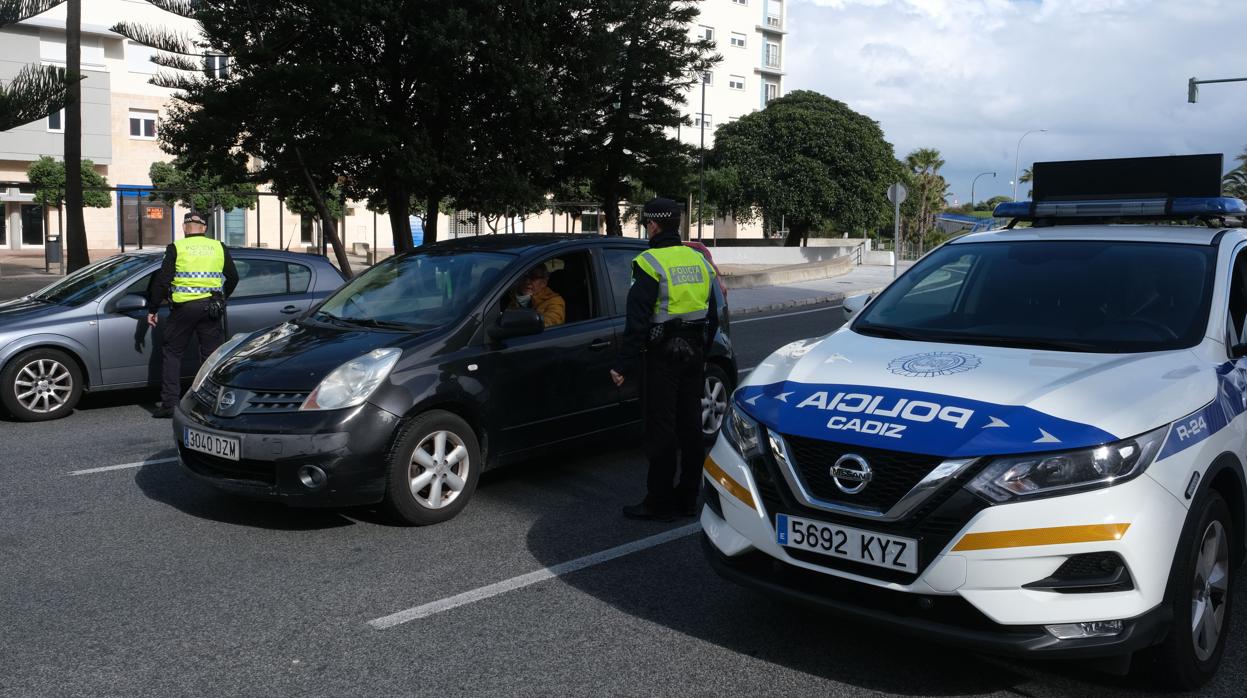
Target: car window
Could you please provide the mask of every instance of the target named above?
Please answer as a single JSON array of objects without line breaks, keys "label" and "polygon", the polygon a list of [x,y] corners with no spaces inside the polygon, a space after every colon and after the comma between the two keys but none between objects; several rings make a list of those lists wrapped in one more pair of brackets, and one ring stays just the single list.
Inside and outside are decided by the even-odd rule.
[{"label": "car window", "polygon": [[626,314],[626,301],[632,278],[632,264],[639,252],[637,249],[623,248],[608,248],[605,252],[608,280],[614,301],[614,312],[617,316]]},{"label": "car window", "polygon": [[232,298],[241,298],[270,295],[291,294],[300,294],[306,292],[310,284],[311,272],[306,266],[276,260],[256,259],[236,259],[234,260],[239,276],[239,282],[233,293]]},{"label": "car window", "polygon": [[65,305],[77,306],[96,299],[104,292],[130,282],[133,274],[151,263],[151,258],[135,255],[118,255],[89,265],[77,271],[33,294],[35,298]]},{"label": "car window", "polygon": [[153,273],[144,274],[139,277],[133,282],[125,288],[118,298],[125,295],[134,294],[140,295],[146,298],[148,297],[150,284],[154,275],[154,271]]},{"label": "car window", "polygon": [[1242,343],[1247,341],[1247,249],[1238,253],[1233,264],[1229,292],[1228,315],[1228,329],[1232,343]]},{"label": "car window", "polygon": [[1209,314],[1217,251],[1211,245],[1087,240],[1043,240],[950,244],[931,253],[874,300],[854,322],[853,329],[862,334],[926,341],[1109,353],[1157,351],[1193,347],[1203,335]]},{"label": "car window", "polygon": [[[538,264],[530,266],[525,272],[541,267],[546,270],[548,291],[542,294],[544,308],[536,307],[545,317],[552,303],[556,308],[560,300],[563,307],[562,321],[547,322],[547,326],[567,325],[597,318],[601,315],[593,283],[592,257],[588,251],[578,251],[547,258]],[[497,303],[503,309],[519,307],[517,297],[524,298],[524,277],[505,291]]]}]

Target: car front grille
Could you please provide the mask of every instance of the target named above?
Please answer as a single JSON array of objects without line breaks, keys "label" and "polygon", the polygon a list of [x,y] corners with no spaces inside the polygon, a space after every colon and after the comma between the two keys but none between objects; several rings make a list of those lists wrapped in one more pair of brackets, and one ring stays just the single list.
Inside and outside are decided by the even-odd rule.
[{"label": "car front grille", "polygon": [[[776,514],[783,513],[876,532],[918,540],[918,566],[915,572],[898,571],[818,554],[794,548],[785,548],[785,552],[792,558],[811,564],[889,582],[908,584],[916,580],[978,512],[990,506],[987,502],[964,489],[963,485],[978,472],[981,466],[968,468],[935,492],[901,520],[888,522],[871,520],[809,507],[799,501],[777,469],[781,466],[770,452],[750,458],[748,463],[770,524],[774,528]],[[854,449],[859,455],[869,458],[861,449]]]},{"label": "car front grille", "polygon": [[[807,492],[816,499],[886,512],[945,459],[941,457],[846,445],[834,442],[792,435],[784,435],[795,470]],[[861,457],[870,465],[872,477],[867,486],[858,494],[845,494],[835,483],[831,475],[831,469],[838,459],[847,454],[854,454]]]},{"label": "car front grille", "polygon": [[298,411],[310,393],[306,392],[258,392],[252,394],[248,399],[248,403],[243,413],[274,412],[285,412]]}]

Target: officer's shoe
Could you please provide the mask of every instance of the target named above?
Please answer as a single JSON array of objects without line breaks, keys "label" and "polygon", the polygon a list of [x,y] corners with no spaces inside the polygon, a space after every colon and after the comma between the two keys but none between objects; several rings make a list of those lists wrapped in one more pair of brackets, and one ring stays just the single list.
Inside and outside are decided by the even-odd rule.
[{"label": "officer's shoe", "polygon": [[158,419],[171,419],[174,412],[173,408],[168,406],[159,406],[152,412],[152,417]]},{"label": "officer's shoe", "polygon": [[675,515],[671,510],[663,508],[658,508],[647,500],[638,504],[625,506],[623,508],[623,515],[628,519],[668,522],[675,520]]}]

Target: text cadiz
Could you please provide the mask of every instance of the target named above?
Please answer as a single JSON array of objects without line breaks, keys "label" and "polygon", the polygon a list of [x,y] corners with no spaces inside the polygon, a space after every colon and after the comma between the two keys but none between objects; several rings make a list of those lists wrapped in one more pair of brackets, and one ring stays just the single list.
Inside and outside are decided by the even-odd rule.
[{"label": "text cadiz", "polygon": [[[811,408],[840,413],[868,415],[874,417],[902,420],[917,423],[929,423],[937,420],[950,423],[957,429],[965,429],[974,415],[974,410],[966,408],[939,404],[927,401],[898,398],[888,399],[884,396],[872,394],[817,391],[797,405],[798,409]],[[874,419],[836,415],[828,421],[827,428],[837,430],[852,431],[892,438],[902,438],[908,425]]]}]

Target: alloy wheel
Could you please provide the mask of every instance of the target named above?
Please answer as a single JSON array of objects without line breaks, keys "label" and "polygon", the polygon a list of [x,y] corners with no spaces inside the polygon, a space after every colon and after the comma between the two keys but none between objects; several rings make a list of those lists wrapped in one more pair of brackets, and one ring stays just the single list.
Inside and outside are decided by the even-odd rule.
[{"label": "alloy wheel", "polygon": [[41,358],[30,362],[17,371],[13,386],[17,400],[22,407],[35,413],[42,414],[51,413],[64,407],[73,391],[73,378],[67,366],[56,360]]},{"label": "alloy wheel", "polygon": [[1230,567],[1229,562],[1229,551],[1225,529],[1220,521],[1212,521],[1203,534],[1195,567],[1192,598],[1191,629],[1195,652],[1200,661],[1207,661],[1216,651],[1224,627],[1226,604],[1228,597]]},{"label": "alloy wheel", "polygon": [[717,433],[728,405],[727,400],[727,387],[718,377],[712,375],[705,378],[703,396],[701,400],[702,411],[701,416],[703,433],[708,435]]},{"label": "alloy wheel", "polygon": [[432,432],[424,437],[413,451],[409,467],[409,486],[411,494],[419,504],[429,509],[441,509],[456,500],[467,484],[470,463],[467,449],[462,439],[451,431],[440,430]]}]

